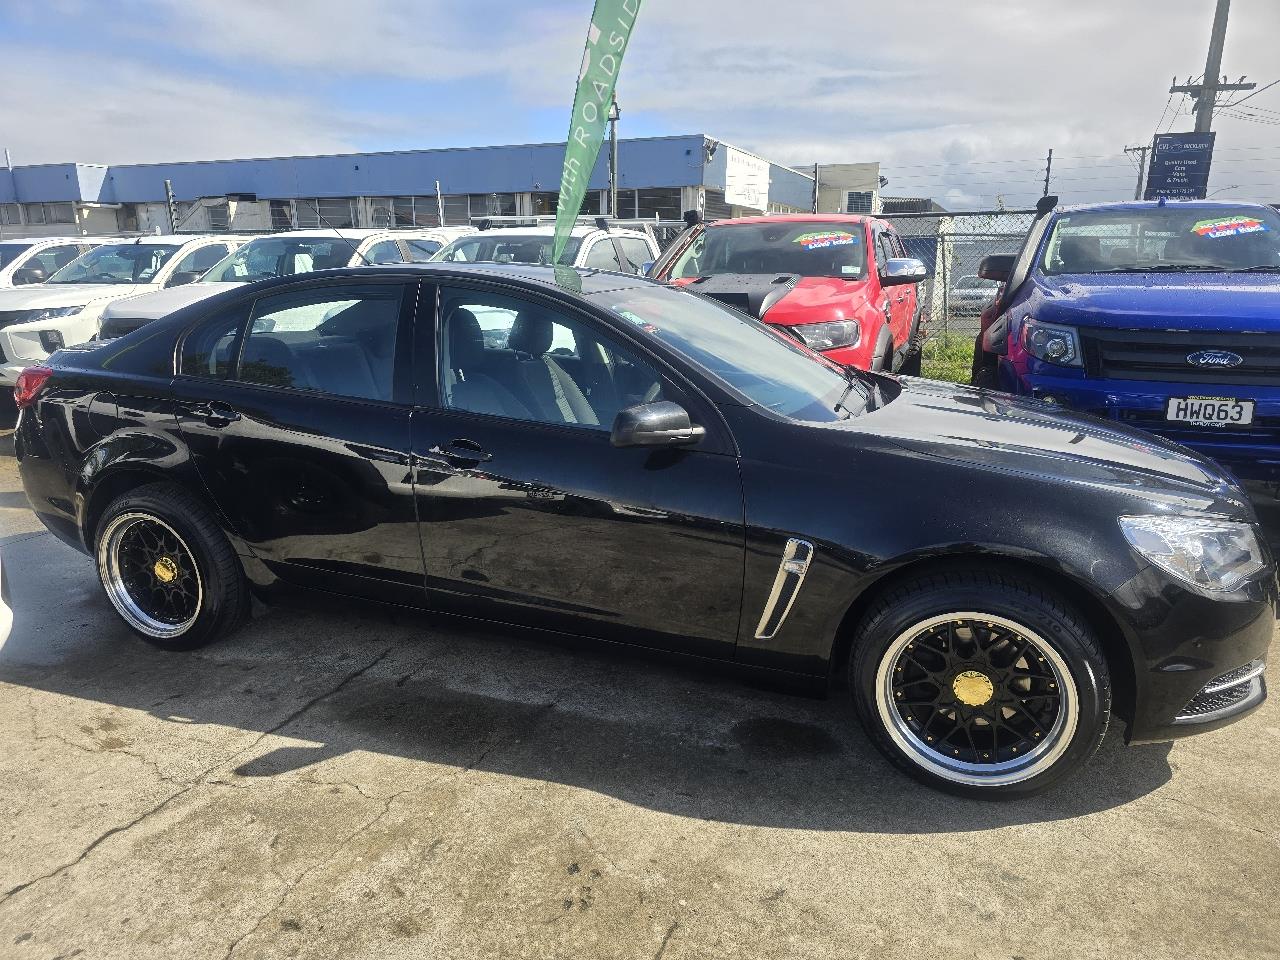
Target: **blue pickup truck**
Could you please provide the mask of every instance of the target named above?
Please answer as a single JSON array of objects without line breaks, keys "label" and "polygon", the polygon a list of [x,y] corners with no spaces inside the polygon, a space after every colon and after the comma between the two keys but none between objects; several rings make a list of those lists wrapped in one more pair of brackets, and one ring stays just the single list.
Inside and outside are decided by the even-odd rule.
[{"label": "blue pickup truck", "polygon": [[1211,201],[1133,202],[1057,207],[1055,198],[1045,198],[1019,254],[986,257],[978,275],[1004,284],[997,301],[985,312],[975,348],[974,383],[1034,397],[1155,432],[1219,460],[1244,482],[1269,528],[1280,532],[1280,253],[1280,215],[1269,206]]}]

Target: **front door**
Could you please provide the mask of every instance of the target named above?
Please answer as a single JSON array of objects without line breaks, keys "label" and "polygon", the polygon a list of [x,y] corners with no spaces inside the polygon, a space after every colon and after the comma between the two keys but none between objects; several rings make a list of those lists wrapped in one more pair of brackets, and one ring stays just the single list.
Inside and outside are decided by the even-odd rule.
[{"label": "front door", "polygon": [[208,491],[231,526],[259,559],[283,580],[384,599],[420,602],[422,572],[408,455],[411,411],[410,347],[417,283],[388,278],[355,282],[323,282],[238,303],[193,330],[184,341],[181,374],[173,383],[179,427]]},{"label": "front door", "polygon": [[652,358],[591,317],[568,308],[479,289],[441,288],[437,312],[442,321],[434,358],[420,351],[419,362],[429,366],[418,380],[433,385],[413,419],[413,454],[428,598],[434,605],[535,625],[713,656],[731,657],[740,614],[744,552],[742,496],[737,465],[720,429],[704,446],[685,449],[614,448],[609,430],[619,408],[666,397],[685,404],[698,423],[719,415]]}]

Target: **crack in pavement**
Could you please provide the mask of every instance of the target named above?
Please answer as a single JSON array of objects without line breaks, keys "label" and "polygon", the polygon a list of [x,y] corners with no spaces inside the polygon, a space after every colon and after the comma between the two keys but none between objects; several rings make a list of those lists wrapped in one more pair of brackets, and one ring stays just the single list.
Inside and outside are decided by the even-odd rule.
[{"label": "crack in pavement", "polygon": [[214,771],[256,748],[263,740],[288,726],[324,699],[334,695],[383,661],[394,648],[389,645],[385,650],[362,667],[348,674],[335,686],[309,700],[278,723],[262,733],[249,744],[206,768],[190,783],[124,824],[110,828],[92,841],[72,860],[47,873],[16,885],[0,895],[0,906],[4,905],[16,895],[38,884],[58,876],[80,864],[105,841],[118,834],[124,833],[163,810],[172,803],[199,787]]}]

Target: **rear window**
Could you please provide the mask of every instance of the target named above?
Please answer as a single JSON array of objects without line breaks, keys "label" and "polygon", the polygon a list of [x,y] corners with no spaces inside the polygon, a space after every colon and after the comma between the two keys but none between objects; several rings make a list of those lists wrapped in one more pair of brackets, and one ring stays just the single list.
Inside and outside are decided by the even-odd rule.
[{"label": "rear window", "polygon": [[766,221],[756,224],[710,225],[702,232],[676,262],[671,277],[677,279],[726,274],[787,274],[805,277],[837,277],[853,280],[866,276],[866,258],[865,226],[861,223],[806,221]]},{"label": "rear window", "polygon": [[[497,234],[487,232],[454,240],[434,255],[432,260],[447,262],[485,262],[545,265],[550,264],[553,238],[549,235]],[[561,258],[562,263],[573,265],[582,242],[581,238],[570,237]]]}]

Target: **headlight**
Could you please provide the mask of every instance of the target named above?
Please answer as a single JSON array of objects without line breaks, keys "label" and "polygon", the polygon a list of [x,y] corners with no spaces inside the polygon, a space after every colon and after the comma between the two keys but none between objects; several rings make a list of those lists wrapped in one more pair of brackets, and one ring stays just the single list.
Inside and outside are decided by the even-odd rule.
[{"label": "headlight", "polygon": [[1266,564],[1252,526],[1245,523],[1210,517],[1140,515],[1119,517],[1119,524],[1128,542],[1145,558],[1198,593],[1215,598],[1236,591],[1249,577],[1265,568]]},{"label": "headlight", "polygon": [[1028,318],[1024,321],[1022,329],[1022,340],[1024,348],[1036,358],[1064,366],[1082,366],[1082,356],[1078,338],[1075,328],[1067,326],[1045,323]]},{"label": "headlight", "polygon": [[858,322],[853,320],[843,320],[817,323],[796,325],[789,328],[791,332],[797,336],[811,349],[821,351],[856,346],[860,339],[860,327]]},{"label": "headlight", "polygon": [[70,316],[80,312],[84,307],[84,305],[62,307],[33,309],[27,318],[27,321],[39,321],[56,318]]}]

